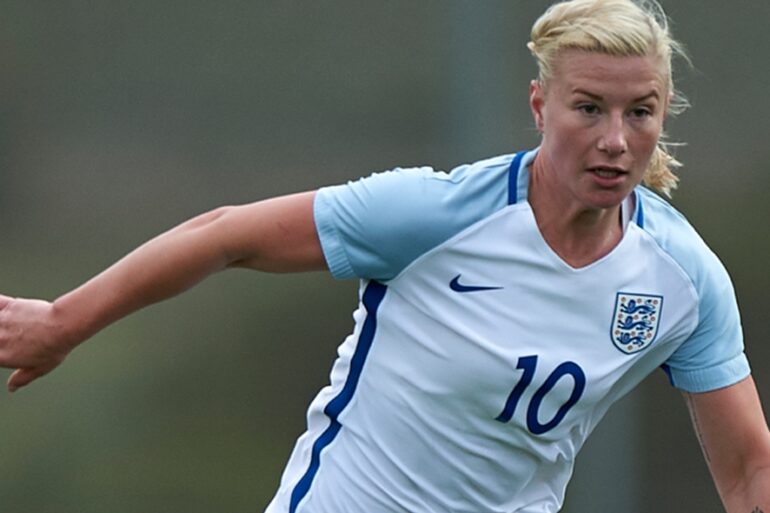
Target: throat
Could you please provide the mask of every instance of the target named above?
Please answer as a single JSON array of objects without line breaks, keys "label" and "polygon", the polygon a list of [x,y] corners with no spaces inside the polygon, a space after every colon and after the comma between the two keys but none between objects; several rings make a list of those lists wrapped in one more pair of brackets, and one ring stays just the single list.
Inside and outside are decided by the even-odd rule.
[{"label": "throat", "polygon": [[579,268],[587,266],[599,260],[609,254],[620,242],[623,236],[623,229],[619,207],[600,212],[585,212],[580,215],[571,217],[563,214],[558,217],[541,217],[534,211],[536,223],[542,237],[546,243],[565,263],[574,268]]}]

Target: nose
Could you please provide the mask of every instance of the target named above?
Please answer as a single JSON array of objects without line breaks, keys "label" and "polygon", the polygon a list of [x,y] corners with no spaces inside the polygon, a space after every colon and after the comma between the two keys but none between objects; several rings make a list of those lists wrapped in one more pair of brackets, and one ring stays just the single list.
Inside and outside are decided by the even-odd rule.
[{"label": "nose", "polygon": [[623,154],[628,150],[624,121],[622,117],[614,115],[608,117],[598,142],[598,149],[610,155],[615,156]]}]

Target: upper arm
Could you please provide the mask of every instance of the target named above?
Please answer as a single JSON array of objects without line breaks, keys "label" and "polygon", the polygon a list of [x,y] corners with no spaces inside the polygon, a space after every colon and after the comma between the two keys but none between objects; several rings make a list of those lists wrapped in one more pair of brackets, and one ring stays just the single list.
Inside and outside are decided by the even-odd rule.
[{"label": "upper arm", "polygon": [[749,377],[733,385],[710,392],[698,393],[684,393],[694,427],[713,478],[723,500],[730,510],[731,505],[738,505],[738,509],[743,508],[743,502],[753,495],[752,489],[768,490],[770,481],[770,435],[753,378]]},{"label": "upper arm", "polygon": [[326,264],[317,233],[313,213],[314,191],[273,198],[245,205],[224,208],[210,227],[216,232],[215,239],[219,240],[226,255],[229,267],[242,267],[271,272],[294,272],[326,269]]}]

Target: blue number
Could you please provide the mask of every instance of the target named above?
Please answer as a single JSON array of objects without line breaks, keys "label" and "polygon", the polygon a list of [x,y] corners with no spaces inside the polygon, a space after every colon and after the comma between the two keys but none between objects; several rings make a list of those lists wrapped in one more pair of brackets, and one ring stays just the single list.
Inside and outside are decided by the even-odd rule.
[{"label": "blue number", "polygon": [[[569,361],[561,364],[547,377],[545,381],[534,393],[527,409],[526,421],[529,431],[537,435],[545,433],[556,427],[563,419],[569,410],[578,402],[584,391],[586,383],[585,375],[580,366],[573,362]],[[537,362],[537,356],[520,357],[516,368],[524,371],[522,377],[513,389],[506,402],[504,409],[496,419],[501,422],[509,422],[514,414],[519,400],[534,378]],[[574,381],[574,387],[569,398],[558,410],[551,420],[543,424],[538,421],[538,412],[545,397],[554,387],[562,377],[570,375]]]},{"label": "blue number", "polygon": [[506,402],[504,409],[496,419],[497,420],[504,423],[510,421],[514,413],[519,400],[524,391],[529,385],[533,379],[538,356],[527,356],[518,359],[517,369],[523,369],[524,371],[522,378],[512,390]]},{"label": "blue number", "polygon": [[[559,365],[548,377],[542,386],[534,393],[527,412],[527,427],[534,434],[542,434],[556,427],[563,419],[566,414],[578,401],[582,395],[586,382],[585,374],[579,366],[573,362],[568,361]],[[539,423],[537,414],[541,404],[546,394],[555,386],[559,379],[567,374],[574,378],[574,387],[569,398],[559,409],[553,418],[548,422],[544,424]]]}]

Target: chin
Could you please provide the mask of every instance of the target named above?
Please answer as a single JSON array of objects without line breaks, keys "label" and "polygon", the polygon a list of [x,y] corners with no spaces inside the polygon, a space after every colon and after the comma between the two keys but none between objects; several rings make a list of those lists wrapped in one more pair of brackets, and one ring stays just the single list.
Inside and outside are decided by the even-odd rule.
[{"label": "chin", "polygon": [[585,203],[593,209],[602,210],[611,209],[619,206],[631,192],[629,191],[603,191],[603,192],[591,194]]}]

